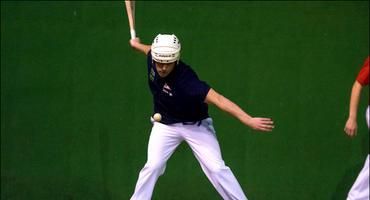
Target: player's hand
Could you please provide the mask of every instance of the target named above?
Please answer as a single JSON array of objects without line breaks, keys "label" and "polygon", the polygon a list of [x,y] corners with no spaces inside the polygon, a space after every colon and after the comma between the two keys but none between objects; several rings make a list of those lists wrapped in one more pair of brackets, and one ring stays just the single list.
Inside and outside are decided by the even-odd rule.
[{"label": "player's hand", "polygon": [[137,38],[130,39],[129,44],[130,42],[131,47],[135,48],[135,50],[138,46],[139,45],[141,44],[140,39],[141,38],[135,37]]},{"label": "player's hand", "polygon": [[344,130],[346,134],[350,137],[354,137],[357,133],[357,124],[356,120],[352,118],[348,118],[348,119],[345,126]]},{"label": "player's hand", "polygon": [[248,123],[251,128],[258,131],[262,131],[271,132],[274,127],[274,122],[269,118],[261,118],[255,117],[250,119],[249,123]]}]

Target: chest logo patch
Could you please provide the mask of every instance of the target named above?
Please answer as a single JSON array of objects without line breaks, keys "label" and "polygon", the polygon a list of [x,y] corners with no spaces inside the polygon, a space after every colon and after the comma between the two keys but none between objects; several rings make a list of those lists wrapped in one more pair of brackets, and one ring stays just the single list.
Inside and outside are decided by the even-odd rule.
[{"label": "chest logo patch", "polygon": [[162,89],[162,91],[170,96],[173,96],[172,91],[172,90],[167,83],[165,83]]}]

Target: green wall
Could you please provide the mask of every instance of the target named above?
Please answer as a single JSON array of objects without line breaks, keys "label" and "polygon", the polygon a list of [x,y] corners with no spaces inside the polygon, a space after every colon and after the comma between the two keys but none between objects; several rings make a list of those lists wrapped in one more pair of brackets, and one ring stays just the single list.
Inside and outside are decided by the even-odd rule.
[{"label": "green wall", "polygon": [[[351,86],[365,58],[369,53],[369,2],[322,1],[301,2],[297,1],[209,2],[156,2],[138,1],[136,5],[136,29],[143,42],[150,43],[157,33],[175,33],[182,42],[184,61],[192,65],[200,77],[221,93],[234,101],[252,115],[272,117],[276,124],[275,130],[268,134],[254,132],[233,118],[213,107],[210,108],[225,162],[231,167],[250,200],[309,200],[344,199],[362,166],[369,149],[369,136],[363,115],[369,99],[368,90],[363,93],[359,110],[359,135],[353,139],[346,137],[343,130],[347,115]],[[129,199],[134,189],[138,174],[146,159],[146,148],[151,126],[149,119],[152,107],[151,99],[146,80],[145,58],[130,48],[128,22],[123,2],[21,2],[1,1],[1,200],[33,199],[102,200]],[[180,199],[221,199],[203,174],[199,165],[187,145],[181,145],[169,161],[165,175],[160,178],[154,192],[153,199],[167,200]]]}]

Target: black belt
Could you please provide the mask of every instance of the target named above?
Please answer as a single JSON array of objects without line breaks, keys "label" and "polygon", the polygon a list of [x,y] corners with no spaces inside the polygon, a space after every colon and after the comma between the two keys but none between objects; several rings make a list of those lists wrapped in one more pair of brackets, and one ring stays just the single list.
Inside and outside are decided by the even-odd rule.
[{"label": "black belt", "polygon": [[183,125],[193,125],[197,124],[197,126],[200,126],[202,122],[202,120],[198,120],[200,121],[188,122],[182,122]]}]

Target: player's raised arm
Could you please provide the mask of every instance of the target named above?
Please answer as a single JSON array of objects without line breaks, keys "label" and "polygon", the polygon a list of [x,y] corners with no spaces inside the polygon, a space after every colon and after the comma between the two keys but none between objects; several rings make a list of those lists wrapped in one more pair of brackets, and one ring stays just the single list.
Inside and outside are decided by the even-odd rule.
[{"label": "player's raised arm", "polygon": [[274,128],[273,121],[269,118],[260,118],[252,117],[245,112],[240,107],[211,88],[206,97],[206,103],[212,104],[216,106],[220,109],[230,114],[239,120],[244,124],[250,127],[255,130],[264,131],[270,131]]},{"label": "player's raised arm", "polygon": [[132,47],[140,52],[145,53],[143,54],[147,55],[151,48],[151,46],[149,45],[143,44],[141,43],[139,38],[133,38],[135,39],[131,39],[130,42],[131,47]]}]

